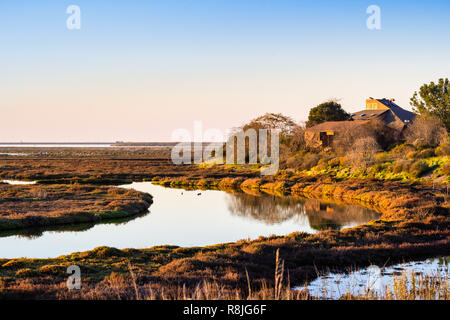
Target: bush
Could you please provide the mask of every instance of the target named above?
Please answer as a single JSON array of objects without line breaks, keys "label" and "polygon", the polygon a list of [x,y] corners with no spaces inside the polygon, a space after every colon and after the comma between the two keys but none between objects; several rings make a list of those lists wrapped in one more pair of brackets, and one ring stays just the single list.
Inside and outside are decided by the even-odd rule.
[{"label": "bush", "polygon": [[319,160],[316,167],[319,170],[326,170],[328,166],[328,162],[327,159],[323,158]]},{"label": "bush", "polygon": [[389,158],[389,153],[385,152],[381,152],[381,153],[376,154],[374,157],[376,161],[384,162],[388,160]]},{"label": "bush", "polygon": [[445,128],[439,119],[431,115],[422,115],[417,117],[410,126],[408,126],[404,133],[407,142],[414,144],[416,147],[421,148],[428,146],[435,146],[442,142],[447,132]]},{"label": "bush", "polygon": [[434,149],[430,148],[429,148],[421,151],[416,154],[416,158],[423,159],[433,157],[435,156],[435,152]]},{"label": "bush", "polygon": [[361,138],[356,140],[347,154],[346,157],[349,163],[356,167],[365,168],[372,159],[375,154],[381,150],[380,146],[374,137],[367,137]]},{"label": "bush", "polygon": [[442,171],[443,175],[450,176],[450,163],[447,163],[443,166]]},{"label": "bush", "polygon": [[411,159],[411,160],[416,158],[417,152],[415,151],[410,151],[412,152],[408,152],[406,156],[407,159]]},{"label": "bush", "polygon": [[391,171],[395,173],[408,172],[409,172],[410,166],[411,168],[412,161],[406,160],[401,160],[394,162],[392,166],[391,167]]},{"label": "bush", "polygon": [[66,267],[59,265],[45,265],[40,268],[39,267],[39,272],[42,273],[50,275],[62,275],[66,274]]},{"label": "bush", "polygon": [[328,161],[328,166],[330,166],[332,168],[341,166],[341,158],[334,158]]},{"label": "bush", "polygon": [[411,152],[412,152],[416,151],[415,147],[412,144],[404,143],[394,147],[391,151],[390,149],[390,154],[395,157],[404,157]]},{"label": "bush", "polygon": [[418,162],[413,163],[411,167],[410,168],[409,173],[410,173],[412,177],[417,178],[419,177],[429,170],[430,168],[426,163],[422,161],[418,161]]},{"label": "bush", "polygon": [[288,168],[294,168],[298,170],[309,170],[317,165],[319,161],[322,157],[319,155],[315,153],[303,152],[299,152],[299,153],[292,157],[288,159],[287,158],[286,164]]},{"label": "bush", "polygon": [[437,147],[435,151],[436,155],[441,156],[445,156],[450,155],[450,142],[446,142]]},{"label": "bush", "polygon": [[376,164],[374,165],[368,169],[368,173],[372,175],[376,175],[374,174],[379,173],[383,171],[384,169],[384,165],[382,164]]},{"label": "bush", "polygon": [[22,268],[24,269],[19,269],[15,274],[16,277],[20,278],[24,278],[33,277],[39,275],[37,272],[29,268]]}]

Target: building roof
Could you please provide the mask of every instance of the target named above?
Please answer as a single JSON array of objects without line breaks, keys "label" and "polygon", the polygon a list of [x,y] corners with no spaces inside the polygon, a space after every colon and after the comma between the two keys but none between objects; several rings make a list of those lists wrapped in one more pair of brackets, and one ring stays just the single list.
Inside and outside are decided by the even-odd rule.
[{"label": "building roof", "polygon": [[355,120],[370,120],[378,117],[388,111],[389,110],[363,110],[351,114],[352,118]]},{"label": "building roof", "polygon": [[313,131],[321,132],[338,130],[339,129],[343,129],[341,128],[346,127],[350,128],[360,126],[365,124],[365,122],[355,121],[327,121],[306,129],[306,130]]},{"label": "building roof", "polygon": [[411,122],[415,119],[415,114],[402,108],[396,104],[392,101],[384,98],[385,99],[377,99],[378,101],[387,107],[398,117],[399,117],[404,123],[406,119],[407,122]]}]

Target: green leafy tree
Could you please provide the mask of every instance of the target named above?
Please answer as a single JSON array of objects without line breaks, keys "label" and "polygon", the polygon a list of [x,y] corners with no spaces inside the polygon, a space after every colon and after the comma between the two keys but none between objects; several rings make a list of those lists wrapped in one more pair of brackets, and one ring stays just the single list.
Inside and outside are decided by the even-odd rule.
[{"label": "green leafy tree", "polygon": [[410,100],[410,103],[413,108],[413,111],[421,115],[431,114],[439,119],[446,128],[448,133],[450,130],[450,101],[449,78],[444,79],[439,79],[436,85],[433,81],[429,84],[425,84],[420,87],[419,92],[415,92],[413,96]]},{"label": "green leafy tree", "polygon": [[350,120],[351,118],[350,114],[345,111],[340,104],[335,101],[327,101],[315,107],[310,110],[308,120],[306,123],[306,127],[311,127],[320,123],[328,121],[341,121]]}]

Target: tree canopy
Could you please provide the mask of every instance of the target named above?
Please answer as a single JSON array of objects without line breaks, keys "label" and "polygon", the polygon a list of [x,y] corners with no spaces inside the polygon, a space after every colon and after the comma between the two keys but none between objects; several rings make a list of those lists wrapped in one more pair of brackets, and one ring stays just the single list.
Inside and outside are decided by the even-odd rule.
[{"label": "tree canopy", "polygon": [[297,126],[298,126],[293,119],[289,117],[279,113],[267,113],[254,119],[249,122],[242,127],[243,130],[252,129],[258,130],[259,129],[279,129],[282,136],[286,136],[290,135]]},{"label": "tree canopy", "polygon": [[439,79],[436,85],[433,81],[429,84],[425,84],[420,87],[419,92],[415,92],[413,96],[410,100],[410,103],[413,108],[413,111],[421,115],[431,114],[439,119],[446,128],[448,133],[450,130],[450,101],[449,78],[444,79]]},{"label": "tree canopy", "polygon": [[307,127],[311,127],[320,123],[328,121],[341,121],[350,120],[350,114],[345,111],[340,104],[335,101],[327,101],[315,107],[310,109],[308,120],[306,124]]}]

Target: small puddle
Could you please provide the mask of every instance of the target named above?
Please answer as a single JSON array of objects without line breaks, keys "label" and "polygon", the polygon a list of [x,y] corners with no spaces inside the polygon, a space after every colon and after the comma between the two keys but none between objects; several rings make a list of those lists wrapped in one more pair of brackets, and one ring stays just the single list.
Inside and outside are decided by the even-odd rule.
[{"label": "small puddle", "polygon": [[10,180],[1,180],[1,182],[13,185],[31,185],[36,184],[36,181],[26,181]]},{"label": "small puddle", "polygon": [[338,299],[344,295],[349,293],[355,295],[359,295],[364,296],[368,291],[379,296],[383,296],[387,291],[394,292],[394,279],[399,279],[406,275],[407,279],[407,287],[411,289],[413,275],[417,284],[419,277],[439,277],[448,283],[449,279],[449,267],[450,257],[441,257],[424,260],[398,264],[387,267],[372,266],[348,273],[327,273],[315,279],[306,286],[299,286],[292,289],[299,290],[307,289],[312,296],[323,299]]},{"label": "small puddle", "polygon": [[30,154],[27,153],[0,153],[0,156],[26,156]]}]

